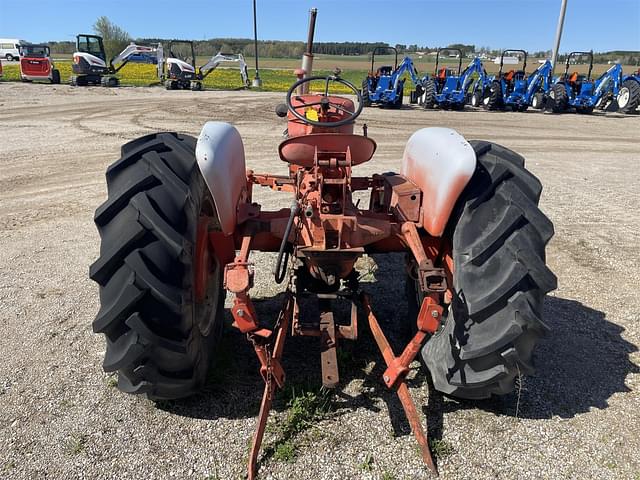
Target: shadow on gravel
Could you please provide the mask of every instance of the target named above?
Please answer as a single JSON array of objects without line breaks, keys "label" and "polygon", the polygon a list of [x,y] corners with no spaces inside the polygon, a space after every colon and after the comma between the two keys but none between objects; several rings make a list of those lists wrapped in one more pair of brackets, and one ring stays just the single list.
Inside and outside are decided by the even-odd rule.
[{"label": "shadow on gravel", "polygon": [[[422,408],[428,420],[429,436],[438,441],[442,436],[444,414],[463,409],[481,409],[495,414],[532,419],[569,418],[594,408],[607,408],[609,399],[614,393],[631,391],[624,383],[627,376],[640,370],[628,357],[639,348],[622,338],[623,328],[606,320],[606,314],[575,301],[556,297],[547,297],[544,318],[551,330],[535,351],[536,375],[522,378],[520,391],[483,401],[460,401],[447,398],[430,387],[429,405]],[[252,348],[243,335],[227,326],[217,357],[217,364],[203,393],[193,398],[178,402],[162,402],[159,407],[178,415],[205,419],[257,417],[263,386],[258,370],[259,366]],[[339,359],[341,386],[336,391],[331,418],[362,408],[378,412],[381,400],[387,405],[394,434],[398,436],[410,435],[410,429],[396,395],[386,389],[381,380],[385,365],[363,318],[359,318],[360,338],[358,342],[342,341],[339,345]],[[404,292],[403,255],[375,256],[379,268],[372,283],[363,284],[364,289],[371,294],[374,310],[397,355],[408,339],[409,329],[405,319],[407,314]],[[301,390],[318,389],[321,384],[320,351],[318,338],[289,337],[285,345],[284,364],[288,385]],[[282,296],[256,301],[256,310],[261,319],[275,318],[282,304]],[[424,372],[419,371],[408,383],[413,388],[426,386],[430,381]],[[287,410],[287,394],[278,393],[273,409],[279,413]],[[360,383],[347,394],[342,386],[358,378]],[[232,321],[227,311],[227,325]]]},{"label": "shadow on gravel", "polygon": [[535,351],[536,375],[522,378],[520,392],[516,391],[511,394],[482,401],[466,401],[452,400],[431,389],[429,407],[422,410],[428,418],[430,435],[437,439],[442,437],[443,414],[463,409],[481,409],[496,414],[531,419],[570,418],[594,408],[604,409],[608,407],[608,400],[613,394],[632,391],[624,382],[629,374],[640,372],[640,368],[629,360],[630,354],[638,351],[638,347],[622,338],[623,327],[608,321],[604,312],[590,308],[577,301],[555,297],[547,297],[545,304],[545,321],[551,330]]}]

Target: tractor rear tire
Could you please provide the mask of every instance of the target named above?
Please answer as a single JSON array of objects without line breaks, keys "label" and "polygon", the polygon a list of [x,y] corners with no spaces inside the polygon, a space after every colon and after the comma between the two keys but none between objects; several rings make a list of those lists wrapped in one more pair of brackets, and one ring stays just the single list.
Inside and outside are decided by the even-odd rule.
[{"label": "tractor rear tire", "polygon": [[103,367],[106,372],[118,372],[118,388],[124,392],[144,395],[155,400],[183,398],[194,393],[205,383],[217,340],[222,330],[224,295],[222,284],[222,267],[214,260],[209,267],[209,279],[205,300],[197,302],[194,292],[194,260],[200,215],[215,216],[215,207],[196,163],[194,137],[173,133],[159,133],[145,136],[123,145],[120,159],[106,170],[108,198],[96,211],[94,220],[101,238],[100,256],[90,269],[90,278],[99,284],[101,307],[93,323],[93,331],[106,335],[106,350]]},{"label": "tractor rear tire", "polygon": [[564,84],[554,84],[549,93],[549,97],[551,101],[551,109],[553,113],[561,113],[565,112],[568,108],[568,96],[566,88]]},{"label": "tractor rear tire", "polygon": [[59,70],[55,69],[53,69],[52,74],[51,83],[54,84],[59,84],[61,83],[61,79]]},{"label": "tractor rear tire", "polygon": [[391,104],[391,108],[398,109],[402,108],[404,96],[404,85],[401,85],[400,89],[396,97],[396,100]]},{"label": "tractor rear tire", "polygon": [[[494,394],[505,394],[513,390],[518,376],[533,373],[532,354],[536,342],[549,329],[541,320],[544,294],[556,288],[556,278],[545,264],[545,246],[554,233],[553,225],[537,206],[542,188],[540,182],[524,168],[524,159],[508,149],[488,142],[471,141],[478,160],[476,171],[457,203],[447,228],[447,234],[452,238],[454,270],[453,298],[440,330],[431,337],[421,351],[422,362],[430,372],[435,388],[448,395],[469,399],[487,398]],[[418,310],[415,281],[408,278],[409,310],[414,321]]]},{"label": "tractor rear tire", "polygon": [[626,79],[623,83],[617,98],[619,110],[622,113],[634,113],[640,104],[640,83],[631,79]]},{"label": "tractor rear tire", "polygon": [[436,85],[434,79],[428,79],[424,84],[424,91],[422,107],[426,109],[431,109],[435,108],[436,104]]},{"label": "tractor rear tire", "polygon": [[488,89],[485,93],[485,97],[483,99],[483,105],[486,109],[491,110],[497,110],[503,107],[503,100],[501,86],[499,82],[495,81],[491,83]]},{"label": "tractor rear tire", "polygon": [[363,107],[370,107],[372,104],[369,93],[369,86],[368,81],[366,78],[362,81],[362,85],[361,94]]},{"label": "tractor rear tire", "polygon": [[540,92],[539,92],[535,94],[534,95],[531,101],[531,105],[533,109],[539,110],[543,108],[544,104],[544,93]]},{"label": "tractor rear tire", "polygon": [[420,104],[421,102],[420,100],[422,96],[423,92],[423,88],[421,84],[417,84],[415,87],[415,90],[411,91],[410,96],[410,103],[413,104]]},{"label": "tractor rear tire", "polygon": [[579,114],[590,114],[593,112],[594,108],[593,106],[589,107],[576,107],[576,112]]}]

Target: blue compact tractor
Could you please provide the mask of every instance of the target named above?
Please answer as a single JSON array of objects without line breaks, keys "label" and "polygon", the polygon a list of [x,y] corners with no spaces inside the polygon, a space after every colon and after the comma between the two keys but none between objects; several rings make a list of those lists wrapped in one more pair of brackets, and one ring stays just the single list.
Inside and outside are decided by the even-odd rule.
[{"label": "blue compact tractor", "polygon": [[[538,109],[543,108],[546,96],[552,85],[552,64],[548,59],[527,77],[526,71],[527,61],[527,52],[523,50],[509,49],[502,52],[500,59],[500,66],[499,71],[495,78],[491,81],[483,99],[483,105],[490,110],[510,108],[514,111],[526,111],[529,106]],[[515,54],[522,62],[522,69],[518,70],[514,69],[504,72],[504,59],[511,54]]]},{"label": "blue compact tractor", "polygon": [[[383,107],[400,108],[403,102],[404,86],[405,80],[404,75],[408,74],[415,86],[415,90],[411,96],[411,103],[415,103],[418,96],[422,94],[422,86],[425,80],[418,78],[417,71],[411,58],[407,56],[404,58],[400,65],[398,65],[398,54],[397,49],[390,47],[376,47],[372,53],[371,60],[371,69],[367,77],[363,80],[361,92],[364,106],[369,106],[376,104]],[[374,69],[376,55],[386,51],[392,51],[395,56],[394,66],[386,65]]]},{"label": "blue compact tractor", "polygon": [[[480,59],[476,58],[462,71],[462,62],[463,52],[456,48],[443,48],[437,50],[434,76],[424,82],[424,91],[417,101],[425,108],[429,109],[437,106],[447,109],[462,110],[470,98],[472,105],[477,106],[488,83],[488,77]],[[458,66],[457,70],[445,67],[440,68],[440,58],[441,52],[457,52]]]},{"label": "blue compact tractor", "polygon": [[[640,84],[634,75],[623,76],[621,64],[615,64],[594,81],[591,77],[593,66],[593,51],[589,52],[572,52],[567,57],[565,71],[556,81],[549,93],[549,107],[555,113],[562,113],[574,108],[577,113],[586,114],[592,113],[595,108],[605,108],[609,106],[611,110],[618,109],[624,113],[629,113],[634,111],[640,103]],[[586,75],[580,74],[576,71],[568,73],[572,59],[586,56],[589,60],[589,67]]]}]

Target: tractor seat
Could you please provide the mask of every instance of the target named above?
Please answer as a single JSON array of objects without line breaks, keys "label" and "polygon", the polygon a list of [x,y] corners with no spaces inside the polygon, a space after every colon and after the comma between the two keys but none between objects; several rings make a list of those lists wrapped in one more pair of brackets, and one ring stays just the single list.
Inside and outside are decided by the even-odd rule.
[{"label": "tractor seat", "polygon": [[287,163],[306,168],[314,167],[316,156],[319,161],[335,159],[338,165],[346,165],[347,156],[349,156],[351,166],[362,164],[371,159],[376,149],[376,143],[368,137],[352,134],[330,133],[316,133],[291,137],[280,143],[279,150],[280,158]]},{"label": "tractor seat", "polygon": [[446,78],[447,74],[447,70],[446,68],[442,68],[438,70],[438,75],[437,75],[439,79],[443,80]]},{"label": "tractor seat", "polygon": [[579,77],[579,76],[578,72],[573,72],[570,76],[568,81],[572,84],[577,82]]},{"label": "tractor seat", "polygon": [[515,70],[511,70],[504,74],[504,80],[508,82],[511,82],[513,79],[515,74]]},{"label": "tractor seat", "polygon": [[376,76],[384,76],[391,75],[392,70],[392,66],[382,66],[377,69]]}]

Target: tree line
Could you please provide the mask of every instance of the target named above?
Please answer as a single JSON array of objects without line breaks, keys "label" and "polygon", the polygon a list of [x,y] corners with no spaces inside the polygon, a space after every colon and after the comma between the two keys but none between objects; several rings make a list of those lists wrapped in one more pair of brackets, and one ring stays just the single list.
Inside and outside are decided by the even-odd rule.
[{"label": "tree line", "polygon": [[[318,42],[313,44],[313,53],[323,55],[345,55],[352,56],[369,54],[377,47],[395,47],[399,54],[426,53],[435,51],[437,47],[400,44],[391,45],[383,42]],[[107,57],[112,58],[125,48],[131,41],[142,44],[161,43],[166,46],[171,39],[155,38],[133,38],[123,29],[117,26],[106,17],[102,16],[97,19],[93,26],[94,32],[103,37]],[[241,53],[246,57],[254,57],[254,40],[245,38],[216,38],[207,40],[194,40],[194,48],[196,56],[210,56],[220,51],[227,53]],[[280,58],[291,58],[300,57],[306,49],[306,43],[299,41],[258,40],[258,54],[263,57]],[[601,63],[612,61],[621,61],[626,64],[635,65],[640,64],[640,51],[612,51],[594,53],[594,62]],[[464,57],[476,55],[499,56],[502,50],[488,47],[463,44],[452,44],[443,48],[455,48],[461,50]],[[75,50],[75,43],[70,41],[53,41],[48,43],[53,54],[72,54]],[[529,53],[530,58],[551,58],[551,51],[534,51]],[[564,61],[565,56],[559,55],[559,62]]]}]

